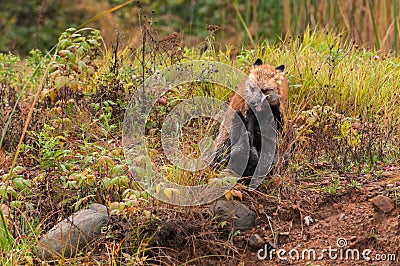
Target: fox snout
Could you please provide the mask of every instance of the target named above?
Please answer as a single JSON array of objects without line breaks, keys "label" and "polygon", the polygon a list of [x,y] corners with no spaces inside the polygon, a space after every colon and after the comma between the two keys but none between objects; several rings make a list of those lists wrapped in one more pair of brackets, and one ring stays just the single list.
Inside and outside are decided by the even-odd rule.
[{"label": "fox snout", "polygon": [[279,97],[279,95],[275,93],[270,93],[272,94],[264,95],[264,94],[256,100],[250,102],[250,104],[254,107],[257,112],[260,112],[262,108],[263,105],[267,102],[271,105],[275,105],[279,104],[280,95]]},{"label": "fox snout", "polygon": [[267,99],[269,104],[271,105],[275,105],[278,104],[281,97],[277,94],[276,93],[272,93],[268,95],[266,95],[266,99]]}]

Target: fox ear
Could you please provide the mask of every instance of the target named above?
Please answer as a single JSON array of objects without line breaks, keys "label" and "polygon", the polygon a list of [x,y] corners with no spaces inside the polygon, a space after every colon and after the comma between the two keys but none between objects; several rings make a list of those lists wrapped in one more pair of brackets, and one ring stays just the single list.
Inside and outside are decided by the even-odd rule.
[{"label": "fox ear", "polygon": [[285,66],[286,65],[281,65],[275,68],[275,69],[281,72],[284,72]]},{"label": "fox ear", "polygon": [[258,66],[263,64],[263,61],[259,58],[255,61],[254,66]]}]

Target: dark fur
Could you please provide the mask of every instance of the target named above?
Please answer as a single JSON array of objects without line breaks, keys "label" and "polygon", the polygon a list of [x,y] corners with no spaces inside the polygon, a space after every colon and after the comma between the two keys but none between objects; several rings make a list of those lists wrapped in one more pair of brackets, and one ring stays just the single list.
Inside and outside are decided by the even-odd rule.
[{"label": "dark fur", "polygon": [[[252,129],[255,125],[256,119],[250,119],[250,122],[244,118],[242,114],[238,111],[236,117],[235,115],[233,120],[232,139],[232,146],[230,156],[230,164],[229,168],[240,174],[239,171],[245,167],[244,163],[246,163],[246,167],[242,175],[245,177],[253,175],[259,160],[259,151],[255,148],[253,144],[254,136],[249,132],[254,132],[254,130],[249,130],[249,125]],[[246,125],[244,129],[239,129],[242,124]],[[249,147],[249,150],[246,150],[246,147]],[[247,158],[248,158],[247,164],[246,162]]]},{"label": "dark fur", "polygon": [[[243,155],[250,155],[244,172],[241,176],[246,177],[253,176],[256,170],[258,163],[261,158],[262,154],[262,146],[263,138],[261,134],[260,123],[266,126],[269,122],[263,116],[257,118],[255,108],[249,107],[244,118],[241,112],[237,111],[237,117],[239,117],[245,125],[247,133],[247,135],[241,137],[241,138],[237,136],[237,127],[233,126],[232,134],[236,141],[233,145],[232,151],[237,158],[247,158]],[[262,108],[265,112],[265,105],[269,104],[272,111],[273,117],[275,121],[277,131],[280,133],[282,132],[283,116],[280,111],[279,102],[280,101],[276,101],[278,96],[274,95],[271,95],[264,104]],[[248,138],[248,142],[250,147],[249,154],[244,152],[244,148],[243,148],[246,144],[246,138]],[[276,162],[276,157],[277,155],[276,150],[275,155],[273,163],[274,165]],[[238,123],[238,121],[234,119],[233,122],[234,125]],[[241,157],[236,154],[241,152],[243,153]],[[234,165],[238,161],[236,160],[231,164]],[[259,117],[262,113],[261,112],[257,114]],[[263,152],[265,153],[265,149]]]}]

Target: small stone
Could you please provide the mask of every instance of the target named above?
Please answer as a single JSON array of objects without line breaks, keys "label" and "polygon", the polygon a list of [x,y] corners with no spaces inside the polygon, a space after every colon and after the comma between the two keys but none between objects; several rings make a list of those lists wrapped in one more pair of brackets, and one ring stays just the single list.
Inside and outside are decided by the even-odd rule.
[{"label": "small stone", "polygon": [[394,185],[390,183],[389,183],[385,186],[388,188],[392,188]]},{"label": "small stone", "polygon": [[235,229],[247,230],[253,228],[255,225],[255,219],[256,217],[255,212],[245,205],[237,201],[218,200],[212,205],[210,209],[214,216],[216,216],[219,221],[227,221],[231,223]]},{"label": "small stone", "polygon": [[381,176],[386,177],[392,177],[393,175],[393,173],[388,171],[385,171],[381,173]]},{"label": "small stone", "polygon": [[36,248],[36,252],[38,256],[45,260],[51,259],[68,258],[72,257],[76,252],[81,250],[88,244],[94,240],[101,232],[101,228],[108,223],[108,214],[106,206],[99,204],[91,204],[88,208],[79,211],[57,224],[44,235],[41,238]]},{"label": "small stone", "polygon": [[305,226],[310,226],[313,222],[313,218],[312,220],[311,216],[306,216],[303,218]]},{"label": "small stone", "polygon": [[392,211],[394,207],[392,201],[389,197],[381,195],[379,195],[372,199],[372,203],[375,208],[376,209],[384,213],[388,213]]},{"label": "small stone", "polygon": [[264,246],[265,243],[261,236],[257,234],[252,234],[254,235],[251,235],[248,242],[251,249],[256,250],[257,250]]}]

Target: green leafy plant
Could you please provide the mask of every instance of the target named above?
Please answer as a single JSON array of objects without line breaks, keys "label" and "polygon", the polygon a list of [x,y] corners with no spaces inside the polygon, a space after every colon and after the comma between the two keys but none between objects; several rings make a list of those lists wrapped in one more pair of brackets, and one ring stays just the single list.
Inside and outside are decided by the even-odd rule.
[{"label": "green leafy plant", "polygon": [[351,182],[352,183],[348,185],[352,188],[356,188],[354,189],[360,190],[362,185],[362,184],[357,181],[358,180],[352,179]]},{"label": "green leafy plant", "polygon": [[[74,28],[70,28],[61,34],[57,47],[58,49],[54,62],[51,63],[49,73],[53,86],[52,86],[41,91],[41,97],[42,101],[47,98],[54,104],[57,99],[67,100],[70,98],[76,98],[73,95],[82,90],[88,90],[88,84],[93,82],[95,71],[97,67],[96,61],[99,55],[104,52],[100,51],[102,40],[99,30],[85,29],[78,30]],[[69,94],[60,92],[62,88],[70,90]]]},{"label": "green leafy plant", "polygon": [[320,187],[320,190],[328,193],[332,195],[336,195],[337,191],[338,193],[339,187],[339,178],[334,178],[332,183],[329,185],[324,187]]},{"label": "green leafy plant", "polygon": [[65,137],[60,135],[56,136],[51,135],[55,128],[45,123],[42,131],[38,134],[34,133],[32,134],[37,135],[37,141],[35,145],[23,145],[23,152],[27,153],[32,150],[34,150],[36,154],[33,157],[43,168],[47,170],[51,168],[57,167],[64,157],[72,152],[70,150],[64,149],[64,145]]},{"label": "green leafy plant", "polygon": [[[98,120],[97,120],[101,127],[105,139],[108,139],[109,137],[114,131],[117,127],[116,125],[111,123],[113,108],[113,107],[117,104],[110,100],[108,100],[103,102],[103,107],[101,111],[101,114]],[[97,108],[99,108],[99,105],[96,105]]]}]

